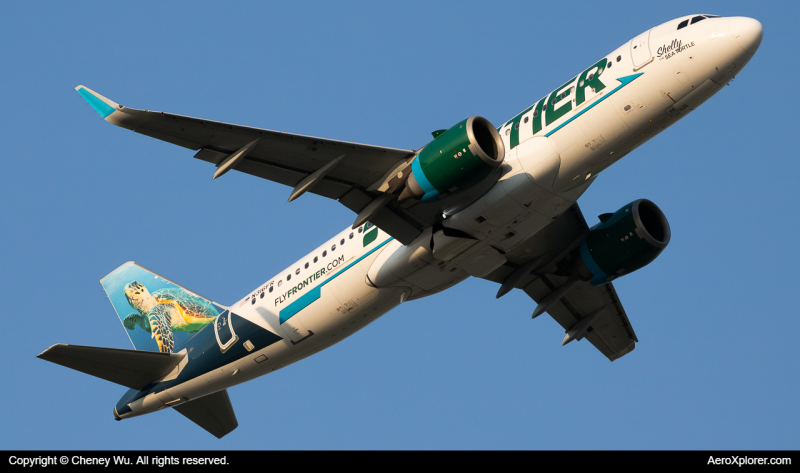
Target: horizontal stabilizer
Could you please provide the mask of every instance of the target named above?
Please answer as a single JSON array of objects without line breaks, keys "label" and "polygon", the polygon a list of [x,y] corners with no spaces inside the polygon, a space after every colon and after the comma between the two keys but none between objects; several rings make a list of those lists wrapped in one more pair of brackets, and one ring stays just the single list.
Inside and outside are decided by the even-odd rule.
[{"label": "horizontal stabilizer", "polygon": [[177,354],[121,349],[60,344],[56,344],[41,353],[38,358],[48,361],[118,384],[138,390],[155,381],[162,379],[172,371],[181,361],[186,353]]},{"label": "horizontal stabilizer", "polygon": [[223,390],[176,406],[175,405],[174,409],[216,437],[221,438],[239,426],[228,395],[227,390]]}]

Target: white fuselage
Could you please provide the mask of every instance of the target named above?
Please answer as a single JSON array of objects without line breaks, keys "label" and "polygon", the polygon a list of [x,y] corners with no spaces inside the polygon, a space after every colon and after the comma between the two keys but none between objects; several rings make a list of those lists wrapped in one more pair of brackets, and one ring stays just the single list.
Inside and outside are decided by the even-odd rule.
[{"label": "white fuselage", "polygon": [[[283,340],[207,374],[170,388],[164,399],[196,398],[266,374],[321,350],[349,336],[405,300],[424,297],[457,284],[472,275],[484,275],[504,262],[502,258],[484,251],[490,246],[508,253],[573,205],[600,172],[669,126],[723,88],[756,52],[751,43],[757,21],[745,18],[708,18],[677,30],[679,23],[696,15],[669,21],[640,35],[608,54],[605,68],[586,69],[542,100],[551,110],[536,108],[540,101],[498,128],[506,149],[502,175],[496,185],[475,203],[444,220],[444,225],[468,233],[483,243],[442,261],[425,250],[415,250],[415,243],[404,246],[376,227],[346,229],[231,306],[230,311],[280,336]],[[606,85],[601,91],[584,85],[590,75]],[[421,235],[418,241],[432,238],[429,230]],[[635,76],[626,83],[617,79]],[[583,97],[578,97],[577,88],[583,88]]]}]

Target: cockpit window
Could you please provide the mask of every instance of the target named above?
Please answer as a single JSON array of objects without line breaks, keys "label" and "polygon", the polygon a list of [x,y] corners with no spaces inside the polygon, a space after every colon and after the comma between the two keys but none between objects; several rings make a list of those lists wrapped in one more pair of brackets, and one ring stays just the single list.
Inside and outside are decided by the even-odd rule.
[{"label": "cockpit window", "polygon": [[[714,15],[701,15],[699,16],[693,17],[691,20],[691,24],[694,24],[707,18],[720,18],[720,16]],[[689,25],[689,21],[688,19],[681,22],[680,22],[677,28],[679,30]]]}]

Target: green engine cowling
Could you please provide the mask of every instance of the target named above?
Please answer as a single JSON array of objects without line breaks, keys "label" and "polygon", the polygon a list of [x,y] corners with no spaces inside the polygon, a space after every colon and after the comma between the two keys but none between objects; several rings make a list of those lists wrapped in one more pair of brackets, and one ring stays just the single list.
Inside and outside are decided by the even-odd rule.
[{"label": "green engine cowling", "polygon": [[401,201],[413,196],[427,203],[462,189],[468,188],[483,180],[502,164],[504,157],[504,145],[498,132],[486,118],[474,116],[460,122],[439,136],[420,151],[412,163],[412,171],[400,196]]},{"label": "green engine cowling", "polygon": [[601,223],[595,226],[579,247],[579,256],[576,267],[580,277],[596,286],[605,284],[620,276],[630,273],[645,266],[654,260],[668,244],[671,236],[669,225],[663,213],[654,203],[644,198],[626,205],[614,213],[601,215]]}]

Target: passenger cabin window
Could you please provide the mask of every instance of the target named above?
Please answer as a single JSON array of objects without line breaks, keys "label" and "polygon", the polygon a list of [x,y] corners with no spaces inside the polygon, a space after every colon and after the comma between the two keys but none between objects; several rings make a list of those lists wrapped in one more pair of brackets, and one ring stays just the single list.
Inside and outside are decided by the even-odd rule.
[{"label": "passenger cabin window", "polygon": [[326,257],[327,253],[327,251],[323,251],[322,257]]},{"label": "passenger cabin window", "polygon": [[309,264],[307,261],[304,266],[305,269],[308,269],[309,265]]},{"label": "passenger cabin window", "polygon": [[295,272],[296,275],[299,275],[301,270],[299,269],[301,268],[297,268]]},{"label": "passenger cabin window", "polygon": [[287,276],[287,281],[288,281],[290,280],[292,275],[291,274],[290,272]]},{"label": "passenger cabin window", "polygon": [[318,259],[318,257],[314,257],[313,262],[316,263],[317,263]]}]

